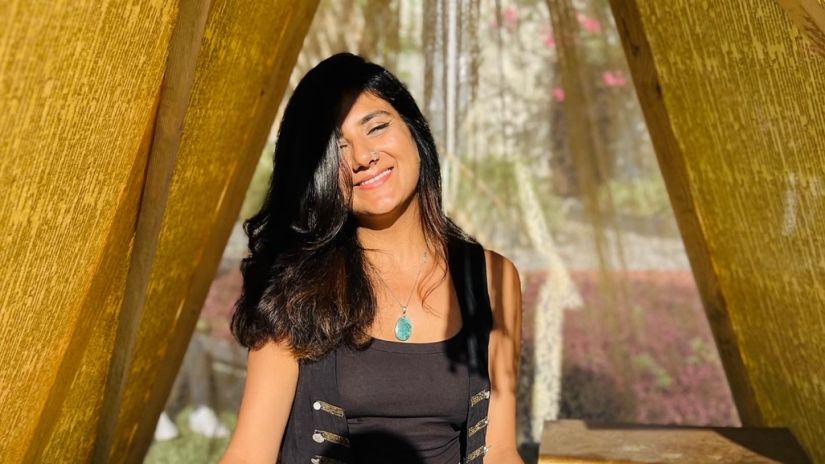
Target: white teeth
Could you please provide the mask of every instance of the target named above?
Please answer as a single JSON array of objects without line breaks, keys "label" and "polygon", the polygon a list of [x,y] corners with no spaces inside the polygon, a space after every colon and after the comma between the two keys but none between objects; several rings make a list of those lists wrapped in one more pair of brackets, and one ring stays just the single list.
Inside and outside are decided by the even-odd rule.
[{"label": "white teeth", "polygon": [[366,181],[361,182],[359,185],[369,185],[374,183],[382,179],[388,175],[391,169],[387,169],[387,170],[380,174]]}]

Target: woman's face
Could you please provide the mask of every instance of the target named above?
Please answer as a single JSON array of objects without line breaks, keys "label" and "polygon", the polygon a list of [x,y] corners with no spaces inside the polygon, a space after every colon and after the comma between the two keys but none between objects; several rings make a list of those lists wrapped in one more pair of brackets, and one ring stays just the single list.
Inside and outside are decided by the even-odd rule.
[{"label": "woman's face", "polygon": [[341,154],[341,186],[346,195],[352,182],[352,212],[357,218],[369,220],[402,212],[414,197],[419,179],[420,159],[416,143],[406,123],[397,111],[386,101],[367,92],[362,92],[356,98],[343,117],[340,127],[339,149]]}]

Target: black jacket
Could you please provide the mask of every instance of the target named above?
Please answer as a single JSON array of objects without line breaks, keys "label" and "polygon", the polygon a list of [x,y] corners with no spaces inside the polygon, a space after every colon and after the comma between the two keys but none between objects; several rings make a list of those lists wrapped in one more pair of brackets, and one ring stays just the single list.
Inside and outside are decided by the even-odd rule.
[{"label": "black jacket", "polygon": [[[480,244],[465,239],[451,238],[448,242],[449,268],[462,308],[462,329],[465,333],[466,347],[459,353],[448,353],[451,358],[467,364],[469,374],[470,398],[467,419],[460,435],[462,463],[479,464],[487,450],[485,443],[490,386],[488,367],[488,344],[490,331],[492,327],[492,313],[487,290],[484,250]],[[287,464],[356,464],[349,446],[349,436],[345,410],[340,407],[339,394],[336,382],[336,351],[332,351],[316,362],[300,362],[297,389],[281,446],[278,463]]]}]

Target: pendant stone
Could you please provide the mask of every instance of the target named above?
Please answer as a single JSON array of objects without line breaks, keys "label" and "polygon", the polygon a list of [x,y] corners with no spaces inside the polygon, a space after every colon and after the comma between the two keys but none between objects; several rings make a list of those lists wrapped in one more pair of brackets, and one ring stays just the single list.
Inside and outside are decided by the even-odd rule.
[{"label": "pendant stone", "polygon": [[395,327],[395,334],[397,339],[401,341],[405,341],[409,339],[411,335],[413,326],[411,322],[404,313],[397,321]]}]

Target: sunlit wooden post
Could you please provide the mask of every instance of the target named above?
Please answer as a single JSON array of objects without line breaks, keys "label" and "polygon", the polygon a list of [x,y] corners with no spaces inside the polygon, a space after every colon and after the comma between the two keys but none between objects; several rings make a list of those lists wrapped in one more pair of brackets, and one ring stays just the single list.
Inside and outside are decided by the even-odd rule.
[{"label": "sunlit wooden post", "polygon": [[182,0],[178,2],[63,0],[45,3],[12,0],[0,6],[0,67],[3,71],[0,119],[5,134],[0,140],[0,238],[0,320],[0,398],[5,426],[0,429],[0,462],[140,462],[151,441],[154,427],[181,361],[205,297],[318,1]]},{"label": "sunlit wooden post", "polygon": [[[825,461],[825,373],[822,368],[825,351],[825,260],[823,256],[825,229],[825,56],[818,54],[809,34],[799,29],[776,0],[691,1],[611,0],[611,4],[662,171],[696,279],[742,421],[746,425],[788,426],[817,461]],[[825,4],[820,0],[781,3],[801,3],[821,15]]]}]

